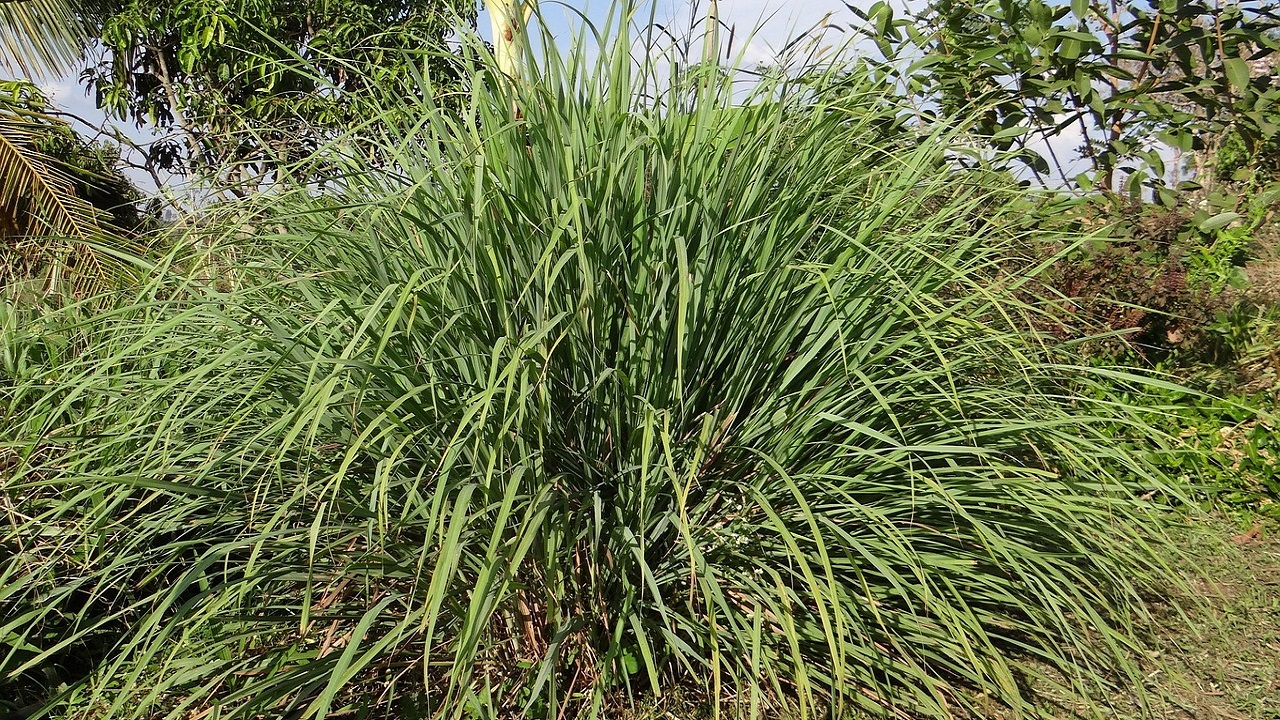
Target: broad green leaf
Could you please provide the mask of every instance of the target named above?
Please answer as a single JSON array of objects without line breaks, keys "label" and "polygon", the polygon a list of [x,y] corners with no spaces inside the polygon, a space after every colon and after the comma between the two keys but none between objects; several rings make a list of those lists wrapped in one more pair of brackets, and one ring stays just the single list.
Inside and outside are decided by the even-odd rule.
[{"label": "broad green leaf", "polygon": [[1248,64],[1243,58],[1237,57],[1228,57],[1223,60],[1224,69],[1228,79],[1232,86],[1239,92],[1244,93],[1248,91],[1250,81],[1251,71]]},{"label": "broad green leaf", "polygon": [[1203,232],[1212,232],[1223,228],[1243,218],[1239,213],[1228,211],[1219,213],[1199,222],[1196,227]]}]

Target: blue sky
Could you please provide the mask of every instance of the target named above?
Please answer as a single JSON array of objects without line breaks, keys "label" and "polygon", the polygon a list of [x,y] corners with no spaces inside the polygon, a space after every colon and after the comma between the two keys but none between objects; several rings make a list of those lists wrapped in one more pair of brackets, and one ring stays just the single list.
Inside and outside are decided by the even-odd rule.
[{"label": "blue sky", "polygon": [[[743,38],[756,29],[748,47],[734,49],[743,52],[745,61],[752,63],[770,60],[788,39],[820,23],[830,14],[846,22],[853,17],[841,0],[720,0],[719,14],[724,25],[737,28],[739,38]],[[560,42],[568,42],[572,27],[580,21],[580,13],[598,25],[605,21],[611,4],[609,0],[541,0],[541,11],[544,22]],[[48,97],[58,106],[93,123],[100,124],[105,120],[75,76],[40,82]],[[643,13],[653,10],[659,22],[672,23],[677,27],[688,27],[695,11],[700,17],[707,4],[696,0],[647,0],[658,4],[644,6]],[[140,143],[147,143],[153,136],[149,128],[137,128],[131,122],[118,125],[123,133]],[[138,171],[129,173],[146,189],[154,189],[154,182],[144,173]],[[479,25],[482,35],[488,36],[488,19],[482,10]],[[872,0],[855,0],[868,3]]]},{"label": "blue sky", "polygon": [[[720,0],[718,12],[723,24],[737,29],[740,38],[754,33],[750,48],[745,52],[749,61],[772,59],[775,50],[797,35],[821,24],[828,16],[838,22],[847,22],[854,17],[842,0]],[[570,24],[576,20],[576,11],[580,11],[594,22],[602,22],[607,15],[610,2],[606,0],[565,0],[561,2],[542,0],[542,13],[547,26],[559,37],[567,37]],[[657,5],[645,4],[640,12],[646,13],[652,8],[659,23],[673,23],[678,27],[687,27],[691,16],[703,17],[707,6],[706,0],[650,0]],[[869,5],[873,0],[851,0],[854,4]],[[487,20],[482,17],[482,32],[487,33]]]},{"label": "blue sky", "polygon": [[[748,65],[773,60],[787,41],[828,22],[838,25],[848,24],[855,19],[843,0],[719,0],[719,15],[723,25],[736,29],[735,38],[738,46],[733,49]],[[611,0],[541,0],[541,15],[544,23],[560,43],[568,43],[573,28],[583,15],[598,26],[608,17]],[[94,123],[102,123],[103,117],[75,77],[40,83],[55,104]],[[646,0],[657,5],[644,5],[639,12],[644,19],[652,9],[658,22],[678,28],[688,28],[706,12],[706,0]],[[1079,161],[1077,150],[1080,140],[1079,135],[1069,132],[1052,140],[1055,151],[1073,173]],[[145,143],[152,138],[149,128],[138,128],[127,122],[119,129],[139,143]],[[146,190],[154,190],[154,183],[144,172],[137,171],[129,173]],[[482,10],[479,25],[481,34],[488,37],[489,20]],[[829,31],[830,43],[841,44],[839,32]],[[868,5],[874,0],[849,0],[853,3]],[[894,5],[913,4],[918,0],[900,0]],[[727,33],[721,40],[727,43]]]}]

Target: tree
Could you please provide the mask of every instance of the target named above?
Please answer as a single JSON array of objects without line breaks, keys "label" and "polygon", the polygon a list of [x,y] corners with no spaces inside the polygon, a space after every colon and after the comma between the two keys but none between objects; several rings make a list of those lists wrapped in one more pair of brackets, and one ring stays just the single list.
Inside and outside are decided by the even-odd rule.
[{"label": "tree", "polygon": [[1280,18],[1270,1],[1209,2],[1180,0],[1073,0],[1067,4],[1039,0],[936,0],[907,17],[895,17],[887,4],[877,3],[861,15],[866,22],[865,30],[882,54],[874,62],[884,74],[897,78],[917,102],[922,117],[977,113],[973,131],[999,149],[1010,150],[1042,177],[1051,167],[1032,146],[1036,140],[1049,140],[1069,130],[1081,134],[1080,153],[1091,163],[1090,171],[1066,182],[1113,192],[1124,174],[1130,193],[1140,193],[1143,183],[1158,187],[1165,170],[1155,139],[1185,151],[1201,149],[1205,139],[1230,130],[1252,148],[1275,135],[1277,128],[1264,110],[1280,99],[1280,85],[1272,72],[1257,73],[1252,64],[1276,50]]},{"label": "tree", "polygon": [[[108,117],[151,125],[163,134],[146,152],[146,169],[202,176],[229,190],[252,188],[283,164],[308,156],[320,145],[364,118],[380,97],[419,94],[421,75],[431,76],[433,87],[446,89],[459,74],[446,43],[460,23],[475,24],[476,9],[473,0],[45,0],[0,0],[0,66],[29,77],[56,75],[79,69]],[[89,46],[98,51],[90,63],[82,60]]]},{"label": "tree", "polygon": [[100,34],[105,53],[84,75],[96,91],[99,105],[116,117],[176,130],[175,135],[152,145],[148,161],[166,170],[201,172],[212,167],[224,188],[252,187],[281,165],[309,155],[319,145],[362,119],[361,102],[380,93],[419,94],[418,74],[430,75],[438,88],[457,72],[445,45],[458,22],[475,23],[475,5],[465,0],[186,0],[126,0],[106,16]]},{"label": "tree", "polygon": [[141,194],[119,170],[119,152],[112,146],[84,141],[66,122],[50,114],[45,99],[31,82],[0,82],[0,287],[28,277],[42,277],[46,291],[69,281],[74,290],[91,291],[122,269],[97,249],[104,241],[117,248],[129,245],[129,239],[148,224],[147,215],[140,210]]},{"label": "tree", "polygon": [[[0,241],[24,235],[37,220],[64,234],[77,235],[96,223],[94,213],[74,192],[68,177],[58,171],[37,148],[35,140],[47,129],[35,106],[43,106],[43,99],[34,85],[26,82],[4,81],[0,88]],[[0,0],[0,67],[30,77],[55,75],[69,67],[81,55],[90,35],[82,13],[83,7],[77,0]],[[1,249],[12,249],[8,241]]]},{"label": "tree", "polygon": [[[117,147],[85,141],[66,121],[56,117],[38,88],[30,82],[0,80],[0,287],[28,278],[41,278],[45,291],[69,284],[74,291],[90,292],[122,268],[97,249],[103,241],[119,248],[147,222],[139,209],[141,194],[119,170],[120,159]],[[76,69],[94,35],[105,7],[97,0],[0,0],[0,68],[29,77],[53,77]]]}]

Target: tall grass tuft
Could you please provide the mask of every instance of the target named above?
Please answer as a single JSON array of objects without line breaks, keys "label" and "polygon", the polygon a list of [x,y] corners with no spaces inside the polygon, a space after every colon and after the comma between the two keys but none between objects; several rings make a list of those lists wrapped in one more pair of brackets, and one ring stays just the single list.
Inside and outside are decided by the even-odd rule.
[{"label": "tall grass tuft", "polygon": [[1134,671],[1127,659],[1144,588],[1165,574],[1143,539],[1140,495],[1161,481],[1108,440],[1104,429],[1130,413],[1062,349],[1031,333],[1026,273],[1009,274],[1011,254],[1026,239],[1018,189],[993,176],[948,165],[949,137],[890,134],[902,109],[857,72],[763,79],[744,90],[720,69],[679,67],[658,79],[652,59],[634,65],[626,33],[597,59],[548,47],[519,84],[480,69],[463,112],[418,106],[418,125],[397,136],[362,127],[360,142],[332,146],[347,170],[330,188],[275,193],[253,219],[213,226],[231,238],[211,252],[237,261],[216,284],[201,281],[208,271],[153,270],[151,283],[109,308],[1,324],[0,447],[6,519],[0,539],[0,682],[31,693],[44,716],[87,718],[613,717],[627,702],[679,690],[732,717],[951,716],[982,701],[1033,714],[1026,675],[1051,676],[1081,695]]}]

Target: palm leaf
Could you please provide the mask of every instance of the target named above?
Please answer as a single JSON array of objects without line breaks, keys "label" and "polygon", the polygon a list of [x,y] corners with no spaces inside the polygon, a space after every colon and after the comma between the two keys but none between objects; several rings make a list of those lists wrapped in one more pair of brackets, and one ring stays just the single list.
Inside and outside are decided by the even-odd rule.
[{"label": "palm leaf", "polygon": [[[53,259],[48,268],[50,286],[74,274],[77,286],[82,290],[90,289],[108,275],[102,260],[92,246],[107,228],[103,216],[94,206],[76,194],[74,180],[55,160],[36,149],[36,136],[47,128],[18,115],[0,118],[0,215],[11,227],[0,226],[0,237],[9,248],[28,258],[46,256]],[[35,237],[47,241],[37,245],[32,241]]]},{"label": "palm leaf", "polygon": [[91,38],[94,14],[90,4],[79,0],[0,0],[0,67],[7,72],[35,78],[48,78],[63,75],[73,69]]}]

